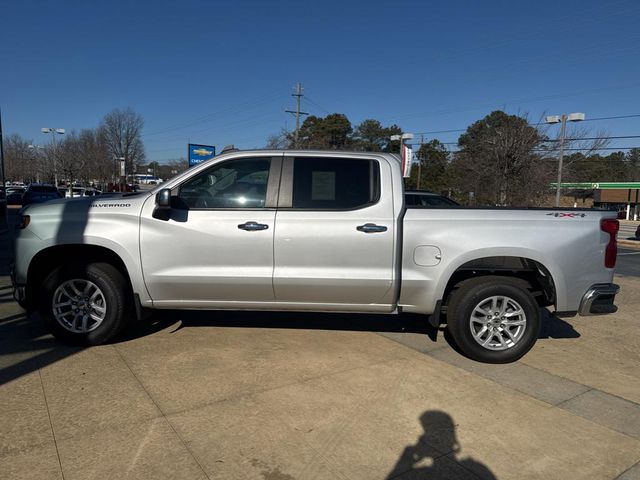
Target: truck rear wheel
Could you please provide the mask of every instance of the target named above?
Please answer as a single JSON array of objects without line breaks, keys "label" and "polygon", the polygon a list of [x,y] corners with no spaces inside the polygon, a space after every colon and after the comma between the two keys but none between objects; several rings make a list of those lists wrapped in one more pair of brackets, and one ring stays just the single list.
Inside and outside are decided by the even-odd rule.
[{"label": "truck rear wheel", "polygon": [[85,265],[76,264],[58,267],[48,275],[44,282],[39,304],[39,312],[53,335],[61,341],[78,345],[98,345],[107,342],[120,333],[127,323],[128,299],[125,279],[119,271],[108,263],[90,263]]},{"label": "truck rear wheel", "polygon": [[540,308],[522,280],[506,277],[486,276],[465,280],[452,294],[447,311],[447,327],[458,347],[470,358],[487,363],[507,363],[516,361],[528,352],[538,339],[541,327]]}]

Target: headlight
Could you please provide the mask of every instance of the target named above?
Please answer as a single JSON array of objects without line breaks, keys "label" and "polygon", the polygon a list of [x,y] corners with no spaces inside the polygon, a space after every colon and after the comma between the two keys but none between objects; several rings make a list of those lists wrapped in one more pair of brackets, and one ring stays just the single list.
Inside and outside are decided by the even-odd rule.
[{"label": "headlight", "polygon": [[19,229],[24,229],[29,225],[30,221],[30,216],[28,215],[21,215],[18,222],[15,226]]}]

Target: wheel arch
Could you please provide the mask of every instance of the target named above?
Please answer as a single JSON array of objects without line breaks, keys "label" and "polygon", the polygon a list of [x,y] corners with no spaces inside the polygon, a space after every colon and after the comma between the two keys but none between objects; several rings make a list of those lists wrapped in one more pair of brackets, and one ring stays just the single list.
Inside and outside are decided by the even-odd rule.
[{"label": "wheel arch", "polygon": [[48,273],[54,269],[67,263],[75,263],[104,262],[112,265],[122,274],[126,282],[129,294],[133,295],[133,286],[131,277],[123,259],[115,252],[107,247],[89,244],[66,244],[50,246],[40,251],[31,259],[27,272],[27,289],[26,293],[27,303],[30,307],[34,306],[38,290]]},{"label": "wheel arch", "polygon": [[528,256],[512,255],[489,255],[470,259],[466,259],[453,268],[441,290],[442,294],[442,304],[446,311],[447,302],[453,292],[463,281],[484,276],[502,276],[519,279],[524,287],[528,288],[540,306],[558,305],[558,285],[549,268],[539,260]]}]

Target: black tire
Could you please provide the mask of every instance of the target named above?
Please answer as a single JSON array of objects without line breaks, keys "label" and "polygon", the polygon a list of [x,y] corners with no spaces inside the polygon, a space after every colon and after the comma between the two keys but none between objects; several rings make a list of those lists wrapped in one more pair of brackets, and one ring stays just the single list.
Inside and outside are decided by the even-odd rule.
[{"label": "black tire", "polygon": [[[44,282],[38,304],[39,312],[45,323],[53,335],[62,342],[77,345],[98,345],[106,343],[118,335],[127,326],[131,304],[128,293],[127,283],[123,275],[109,263],[101,263],[77,264],[58,267],[47,276]],[[84,333],[77,333],[69,330],[56,320],[52,307],[54,293],[59,286],[71,279],[87,280],[95,284],[103,294],[106,305],[104,319],[95,329]]]},{"label": "black tire", "polygon": [[[524,281],[516,278],[493,276],[483,276],[464,281],[452,292],[447,311],[447,327],[453,339],[463,354],[477,361],[496,364],[513,362],[519,359],[531,349],[539,337],[541,327],[540,308],[535,299],[527,288],[528,284]],[[492,350],[483,346],[476,341],[472,333],[471,317],[476,306],[484,300],[494,296],[501,296],[508,297],[518,303],[526,316],[526,326],[522,335],[515,344],[503,350]]]}]

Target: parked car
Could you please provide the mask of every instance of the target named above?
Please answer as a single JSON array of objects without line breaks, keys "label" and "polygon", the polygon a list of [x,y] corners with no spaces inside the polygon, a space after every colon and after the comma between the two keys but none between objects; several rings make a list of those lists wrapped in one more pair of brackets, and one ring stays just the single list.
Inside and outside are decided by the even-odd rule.
[{"label": "parked car", "polygon": [[430,207],[452,207],[459,206],[459,203],[447,197],[430,192],[417,190],[409,190],[405,192],[405,201],[407,206]]},{"label": "parked car", "polygon": [[86,188],[84,192],[84,196],[94,196],[101,195],[102,193],[100,190],[92,188]]},{"label": "parked car", "polygon": [[233,309],[424,314],[434,326],[444,323],[462,352],[477,360],[495,363],[514,362],[532,348],[541,331],[541,307],[551,307],[558,316],[590,315],[616,312],[614,301],[619,288],[613,282],[618,224],[615,212],[580,209],[422,208],[405,204],[400,159],[395,154],[267,150],[225,153],[187,171],[153,190],[94,198],[66,199],[26,207],[15,240],[14,297],[29,310],[37,309],[57,339],[73,343],[100,344],[111,340],[146,309]]},{"label": "parked car", "polygon": [[26,189],[17,187],[7,188],[7,205],[22,205],[22,197]]},{"label": "parked car", "polygon": [[57,188],[53,185],[39,184],[30,184],[22,196],[22,205],[24,206],[36,203],[40,203],[56,199],[62,198],[62,197]]},{"label": "parked car", "polygon": [[71,197],[73,196],[75,198],[84,196],[85,190],[87,190],[83,187],[78,187],[74,186],[71,190],[67,190],[65,194],[66,197]]}]

